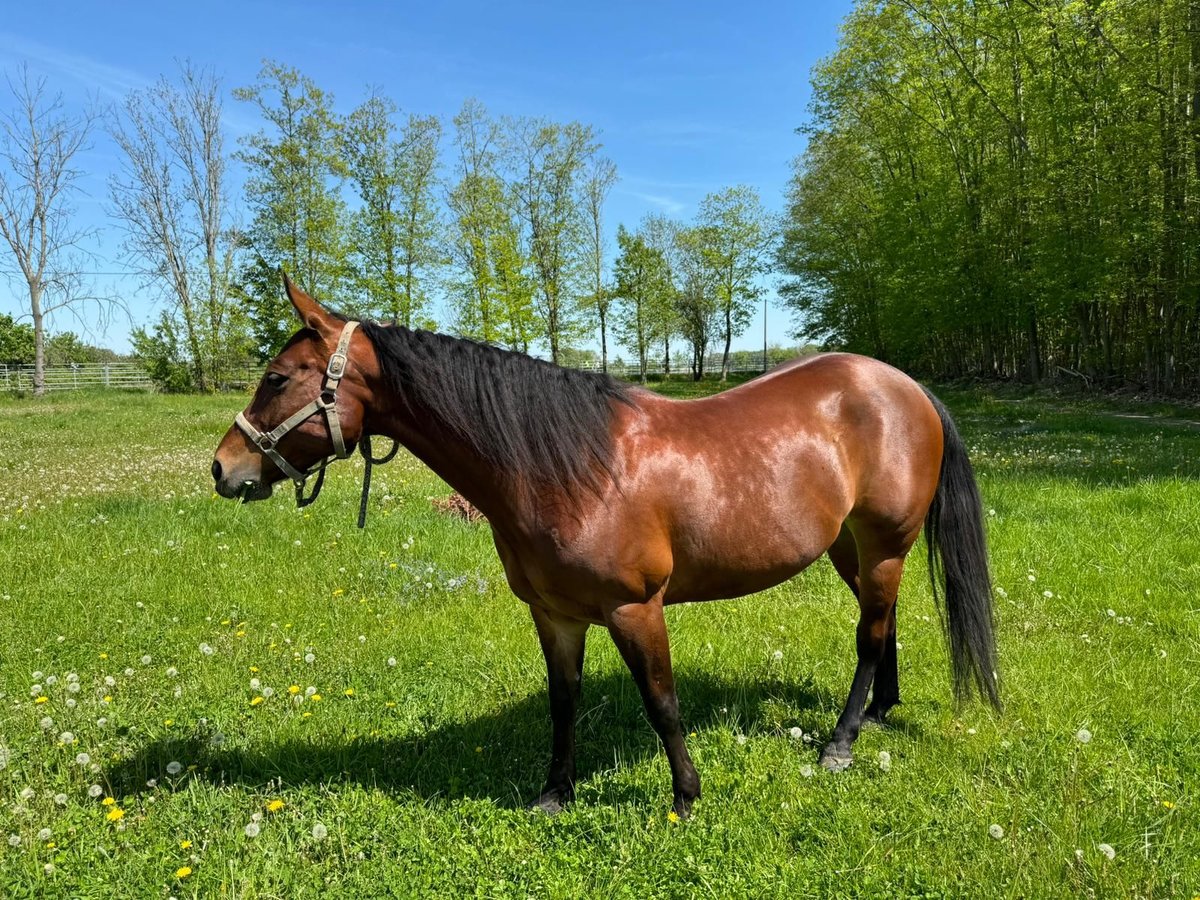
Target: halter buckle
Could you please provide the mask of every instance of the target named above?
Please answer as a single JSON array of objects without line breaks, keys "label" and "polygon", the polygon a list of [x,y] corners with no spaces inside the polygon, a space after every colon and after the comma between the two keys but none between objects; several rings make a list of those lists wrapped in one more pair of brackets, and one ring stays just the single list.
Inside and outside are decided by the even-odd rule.
[{"label": "halter buckle", "polygon": [[331,379],[339,380],[344,374],[347,363],[347,356],[345,352],[339,350],[332,354],[327,364],[326,376]]}]

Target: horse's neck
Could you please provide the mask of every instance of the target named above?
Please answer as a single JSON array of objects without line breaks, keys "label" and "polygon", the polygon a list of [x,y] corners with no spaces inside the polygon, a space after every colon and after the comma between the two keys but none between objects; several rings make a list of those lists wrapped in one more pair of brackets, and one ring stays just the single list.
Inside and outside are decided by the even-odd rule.
[{"label": "horse's neck", "polygon": [[402,402],[396,399],[387,408],[372,415],[370,425],[373,430],[399,442],[481,511],[490,517],[500,508],[515,511],[523,504],[514,485],[499,472],[493,464],[479,456],[473,448],[452,433],[445,423],[424,409],[411,410]]}]

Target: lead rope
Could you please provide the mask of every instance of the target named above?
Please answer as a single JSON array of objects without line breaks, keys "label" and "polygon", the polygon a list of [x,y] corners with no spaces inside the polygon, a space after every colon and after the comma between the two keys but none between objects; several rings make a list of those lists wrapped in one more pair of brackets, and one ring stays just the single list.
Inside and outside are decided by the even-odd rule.
[{"label": "lead rope", "polygon": [[368,499],[371,482],[373,465],[385,464],[394,458],[399,448],[399,442],[393,439],[393,445],[390,451],[380,458],[374,458],[371,454],[371,438],[369,434],[364,433],[359,442],[359,449],[365,461],[365,467],[358,519],[358,529],[365,528],[368,504]]}]

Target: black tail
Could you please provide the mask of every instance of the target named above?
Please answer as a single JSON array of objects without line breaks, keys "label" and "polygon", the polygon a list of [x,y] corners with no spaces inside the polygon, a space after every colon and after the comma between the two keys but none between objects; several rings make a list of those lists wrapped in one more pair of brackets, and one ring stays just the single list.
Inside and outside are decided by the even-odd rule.
[{"label": "black tail", "polygon": [[940,401],[925,390],[942,422],[944,445],[938,488],[927,514],[925,526],[931,583],[949,645],[955,696],[962,701],[970,694],[972,686],[996,708],[1000,709],[992,609],[992,588],[988,564],[981,498],[966,448],[948,412]]}]

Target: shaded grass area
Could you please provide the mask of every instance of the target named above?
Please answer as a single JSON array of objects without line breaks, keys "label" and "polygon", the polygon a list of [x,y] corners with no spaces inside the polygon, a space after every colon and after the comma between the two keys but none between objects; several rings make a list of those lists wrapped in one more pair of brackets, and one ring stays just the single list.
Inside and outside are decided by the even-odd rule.
[{"label": "shaded grass area", "polygon": [[[630,679],[605,633],[591,632],[580,723],[580,802],[552,821],[523,810],[543,778],[549,739],[544,667],[527,611],[509,594],[486,529],[439,516],[428,501],[448,490],[410,456],[377,470],[368,530],[354,529],[360,461],[336,465],[319,504],[297,512],[288,493],[245,508],[213,499],[207,471],[213,448],[242,401],[238,397],[56,396],[44,402],[0,400],[0,555],[0,693],[0,895],[298,897],[331,890],[355,896],[1139,896],[1191,897],[1200,892],[1199,829],[1200,566],[1195,526],[1200,509],[1200,432],[1178,423],[1119,418],[1124,407],[1063,408],[1062,398],[1019,399],[980,391],[941,390],[973,451],[989,515],[1006,714],[1000,718],[975,705],[955,710],[923,562],[914,553],[902,589],[899,617],[902,698],[891,727],[864,732],[852,770],[832,777],[815,765],[820,739],[831,730],[853,670],[854,601],[825,561],[786,585],[745,599],[668,610],[681,703],[705,794],[688,823],[669,823],[670,776]],[[714,387],[671,381],[663,390],[688,397]]]}]

